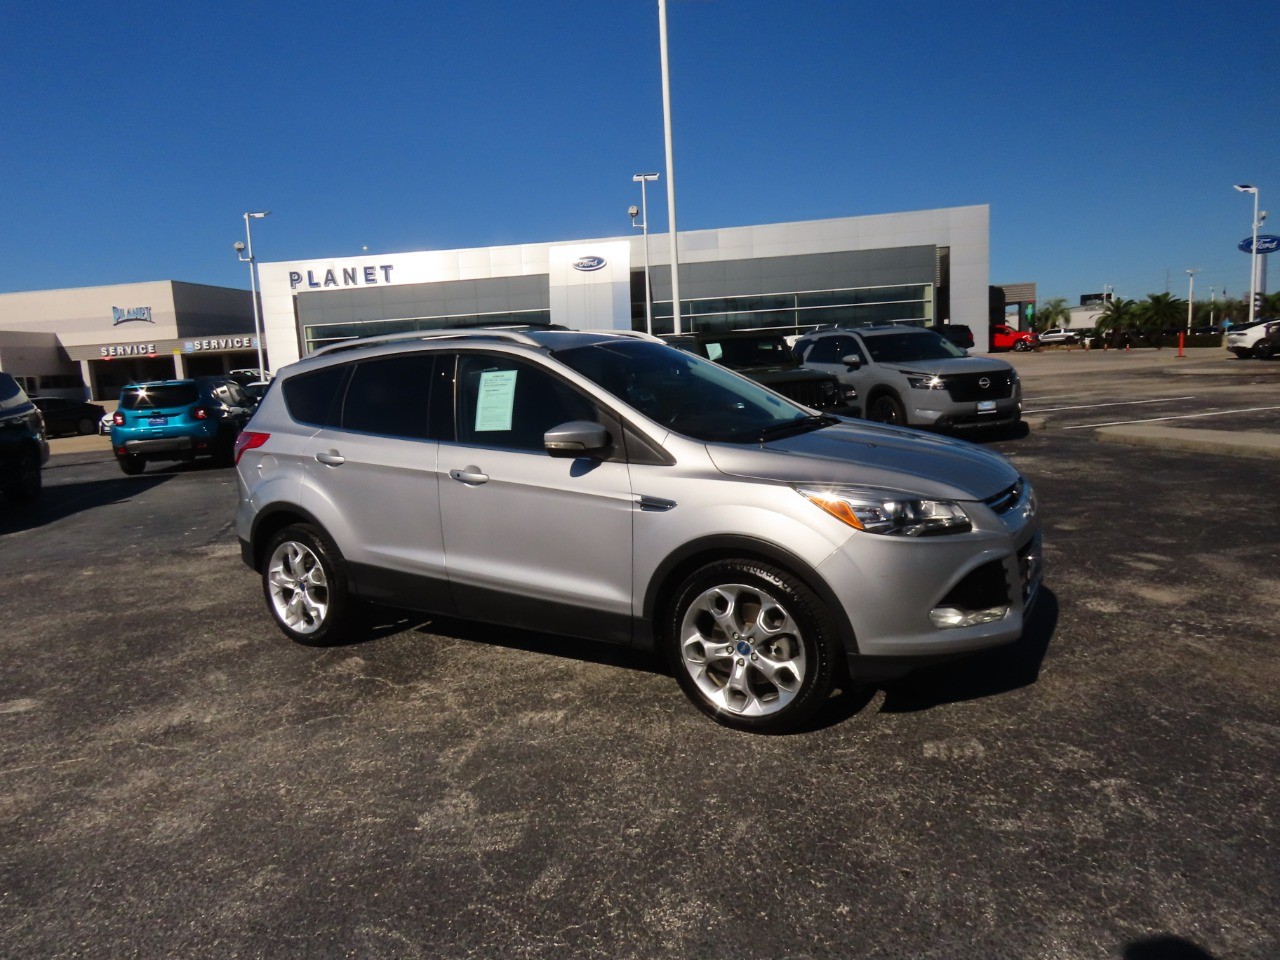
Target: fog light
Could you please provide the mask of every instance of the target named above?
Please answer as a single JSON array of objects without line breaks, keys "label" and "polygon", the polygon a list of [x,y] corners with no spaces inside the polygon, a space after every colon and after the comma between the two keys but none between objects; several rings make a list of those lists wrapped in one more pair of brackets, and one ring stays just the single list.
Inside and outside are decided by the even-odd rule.
[{"label": "fog light", "polygon": [[980,610],[972,610],[968,611],[952,607],[941,607],[933,609],[930,614],[930,619],[934,626],[941,629],[969,627],[1001,620],[1006,617],[1010,609],[1009,605],[1002,605]]}]

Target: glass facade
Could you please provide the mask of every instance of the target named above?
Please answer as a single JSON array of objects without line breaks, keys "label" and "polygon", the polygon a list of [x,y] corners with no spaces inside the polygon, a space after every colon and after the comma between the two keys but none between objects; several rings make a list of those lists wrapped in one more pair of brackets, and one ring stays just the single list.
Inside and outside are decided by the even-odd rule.
[{"label": "glass facade", "polygon": [[[686,330],[722,330],[752,328],[785,328],[797,334],[823,325],[861,326],[894,322],[928,326],[934,321],[934,288],[932,284],[905,285],[853,288],[694,299],[682,301],[682,327]],[[668,299],[653,304],[654,333],[673,333],[672,304]]]},{"label": "glass facade", "polygon": [[527,310],[493,313],[390,319],[362,320],[303,325],[304,355],[322,347],[343,341],[404,333],[464,327],[511,325],[545,325],[550,323],[550,311],[546,309]]}]

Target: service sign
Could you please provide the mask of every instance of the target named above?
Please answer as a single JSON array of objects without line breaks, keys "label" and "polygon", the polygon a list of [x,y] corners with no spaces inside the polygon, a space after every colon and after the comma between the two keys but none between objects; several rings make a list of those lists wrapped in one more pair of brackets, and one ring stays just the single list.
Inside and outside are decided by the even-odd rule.
[{"label": "service sign", "polygon": [[[1256,254],[1267,254],[1280,250],[1280,236],[1270,235],[1258,235],[1256,239]],[[1242,252],[1249,253],[1255,252],[1252,237],[1248,237],[1241,241],[1238,247]]]}]

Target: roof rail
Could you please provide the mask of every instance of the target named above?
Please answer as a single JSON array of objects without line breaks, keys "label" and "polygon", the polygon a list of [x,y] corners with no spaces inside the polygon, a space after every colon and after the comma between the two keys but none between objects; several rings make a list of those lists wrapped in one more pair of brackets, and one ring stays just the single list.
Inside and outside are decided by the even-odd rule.
[{"label": "roof rail", "polygon": [[436,330],[418,331],[351,339],[321,347],[313,351],[309,356],[318,356],[372,345],[417,340],[434,340],[466,337],[485,336],[535,346],[541,346],[538,341],[517,329],[507,329],[492,327],[478,327],[474,328],[456,327]]}]

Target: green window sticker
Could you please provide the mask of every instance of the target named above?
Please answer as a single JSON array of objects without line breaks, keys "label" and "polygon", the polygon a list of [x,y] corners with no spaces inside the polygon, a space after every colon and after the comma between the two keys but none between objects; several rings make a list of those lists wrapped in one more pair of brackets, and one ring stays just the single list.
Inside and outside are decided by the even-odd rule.
[{"label": "green window sticker", "polygon": [[511,431],[517,371],[513,370],[495,371],[483,371],[480,376],[475,422],[475,432]]}]

